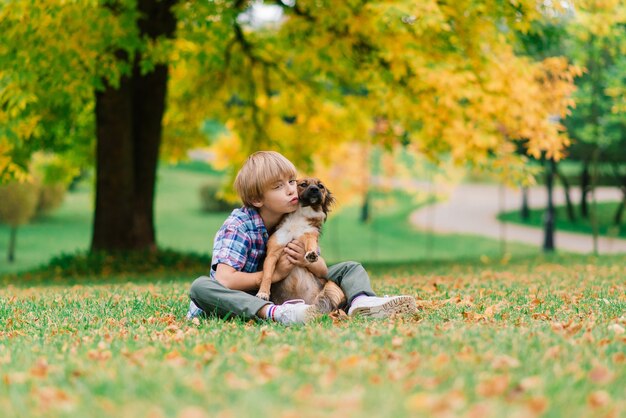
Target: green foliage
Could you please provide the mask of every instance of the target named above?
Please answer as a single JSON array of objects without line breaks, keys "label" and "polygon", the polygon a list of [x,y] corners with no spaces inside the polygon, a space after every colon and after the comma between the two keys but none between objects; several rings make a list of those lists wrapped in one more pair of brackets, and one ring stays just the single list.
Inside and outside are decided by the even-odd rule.
[{"label": "green foliage", "polygon": [[[164,125],[163,157],[180,160],[188,147],[206,145],[206,133],[217,134],[216,126],[225,126],[241,141],[230,163],[235,166],[253,149],[279,148],[306,170],[322,164],[313,158],[332,159],[320,142],[362,142],[371,140],[389,147],[399,144],[413,144],[416,151],[436,159],[444,155],[461,162],[487,163],[494,154],[505,159],[511,153],[501,130],[506,129],[509,137],[524,137],[533,152],[559,153],[563,143],[555,128],[544,122],[548,111],[563,112],[568,105],[547,109],[541,79],[544,72],[558,79],[569,74],[565,66],[552,72],[526,59],[520,59],[510,50],[517,32],[527,32],[531,24],[545,17],[534,0],[521,0],[514,4],[492,0],[467,0],[446,5],[434,1],[358,2],[340,5],[317,1],[279,2],[272,4],[284,17],[283,22],[256,26],[249,18],[258,3],[178,1],[174,9],[177,21],[176,39],[142,36],[139,6],[151,7],[160,1],[100,3],[11,0],[0,4],[0,64],[0,155],[10,155],[12,164],[23,164],[36,149],[55,150],[83,163],[90,160],[94,138],[94,93],[107,85],[118,86],[122,76],[129,76],[135,63],[144,75],[158,64],[170,64],[172,82]],[[384,120],[390,128],[371,136],[374,119]],[[500,80],[514,78],[518,86]],[[0,164],[0,173],[5,174],[5,159]]]},{"label": "green foliage", "polygon": [[575,256],[526,259],[511,266],[449,263],[386,266],[370,269],[373,289],[380,294],[408,294],[416,297],[420,310],[416,316],[380,320],[321,318],[306,326],[285,328],[274,323],[209,318],[194,322],[184,321],[192,278],[185,275],[113,277],[88,285],[50,282],[39,285],[17,280],[0,289],[0,371],[2,375],[0,406],[5,416],[112,417],[162,416],[169,417],[217,416],[388,417],[508,416],[583,417],[623,416],[626,411],[623,399],[626,376],[624,349],[626,260],[624,256],[595,258]]},{"label": "green foliage", "polygon": [[199,196],[201,204],[201,209],[206,212],[227,212],[233,209],[241,206],[240,204],[229,202],[222,197],[222,182],[216,179],[202,185],[199,191]]},{"label": "green foliage", "polygon": [[33,155],[30,167],[30,171],[40,184],[47,185],[63,185],[67,186],[79,173],[78,167],[71,162],[57,154],[38,152]]}]

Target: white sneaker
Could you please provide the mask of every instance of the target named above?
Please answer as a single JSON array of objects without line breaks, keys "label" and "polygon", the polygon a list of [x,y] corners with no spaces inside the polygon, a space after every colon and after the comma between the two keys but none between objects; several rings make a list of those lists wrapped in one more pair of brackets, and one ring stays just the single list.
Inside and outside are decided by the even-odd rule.
[{"label": "white sneaker", "polygon": [[190,301],[189,309],[187,314],[186,317],[187,320],[191,320],[203,314],[205,312],[200,308],[192,301]]},{"label": "white sneaker", "polygon": [[383,297],[365,296],[361,296],[356,298],[351,305],[348,311],[348,315],[358,315],[376,318],[383,318],[391,316],[393,314],[414,314],[417,310],[416,302],[413,297],[406,295],[400,296],[387,296]]},{"label": "white sneaker", "polygon": [[273,315],[275,321],[281,323],[282,325],[289,326],[297,324],[303,324],[315,318],[317,312],[314,306],[305,304],[303,300],[299,299],[286,301],[281,305],[276,305]]}]

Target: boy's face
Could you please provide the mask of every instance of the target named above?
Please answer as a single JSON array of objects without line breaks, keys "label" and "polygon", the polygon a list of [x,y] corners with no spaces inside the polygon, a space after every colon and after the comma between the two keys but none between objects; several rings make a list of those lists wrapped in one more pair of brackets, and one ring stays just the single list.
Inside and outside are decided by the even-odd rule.
[{"label": "boy's face", "polygon": [[271,212],[275,214],[284,214],[291,213],[297,210],[299,201],[298,198],[296,178],[284,177],[270,184],[266,190],[262,199],[258,202],[254,202],[254,206],[259,209],[263,208],[264,211]]}]

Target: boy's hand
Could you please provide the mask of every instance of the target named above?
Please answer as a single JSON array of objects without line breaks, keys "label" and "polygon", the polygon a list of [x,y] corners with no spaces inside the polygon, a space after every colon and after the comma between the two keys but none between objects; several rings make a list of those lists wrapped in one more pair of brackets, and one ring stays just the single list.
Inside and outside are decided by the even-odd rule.
[{"label": "boy's hand", "polygon": [[295,266],[295,264],[291,262],[288,254],[284,250],[276,265],[273,277],[272,278],[272,284],[280,281],[287,277],[291,272]]},{"label": "boy's hand", "polygon": [[305,267],[310,263],[305,258],[305,249],[304,244],[297,240],[291,240],[284,249],[284,254],[286,254],[289,261],[295,266]]}]

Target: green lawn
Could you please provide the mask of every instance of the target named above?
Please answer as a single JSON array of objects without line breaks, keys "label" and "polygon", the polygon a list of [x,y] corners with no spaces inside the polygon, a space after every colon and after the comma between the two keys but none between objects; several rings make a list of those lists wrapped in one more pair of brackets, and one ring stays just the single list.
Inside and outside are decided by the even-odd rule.
[{"label": "green lawn", "polygon": [[406,293],[418,298],[419,315],[379,321],[358,319],[336,320],[327,316],[305,326],[286,328],[270,323],[212,319],[188,323],[182,319],[186,310],[189,278],[181,274],[92,278],[79,285],[40,285],[19,281],[0,290],[0,409],[5,417],[57,416],[62,417],[238,417],[242,416],[321,417],[326,416],[371,417],[459,416],[476,417],[617,417],[626,415],[626,352],[626,283],[626,256],[597,258],[568,257],[516,259],[509,265],[447,262],[369,266],[374,290],[380,293]]},{"label": "green lawn", "polygon": [[[614,224],[614,218],[619,202],[603,202],[597,204],[597,218],[599,235],[626,238],[626,212],[624,215],[624,223],[619,227]],[[580,216],[580,205],[574,205],[574,209],[577,219],[573,222],[569,221],[566,210],[566,206],[559,206],[555,208],[556,212],[556,228],[559,230],[589,234],[593,234],[593,229],[590,219],[585,219]],[[543,221],[544,209],[532,209],[528,220],[522,220],[519,211],[513,211],[500,214],[498,218],[504,221],[541,228],[543,227]]]},{"label": "green lawn", "polygon": [[[359,207],[348,207],[337,213],[331,213],[322,238],[322,251],[328,262],[335,262],[350,259],[361,261],[411,261],[429,259],[445,260],[462,258],[477,259],[484,255],[492,258],[501,256],[501,244],[497,241],[479,237],[456,235],[436,235],[417,231],[409,225],[408,214],[421,204],[399,194],[379,198],[373,206],[374,221],[368,224],[359,223]],[[214,235],[229,213],[206,214],[200,211],[198,190],[208,177],[216,174],[193,165],[183,168],[164,167],[159,172],[156,206],[157,241],[161,247],[203,253],[211,252]],[[17,241],[16,262],[10,265],[6,260],[9,233],[7,227],[0,225],[0,274],[28,270],[46,262],[53,256],[88,249],[91,235],[92,221],[93,196],[88,187],[84,186],[77,191],[69,194],[63,206],[51,215],[19,229]],[[509,244],[506,250],[516,256],[534,254],[539,250],[529,246]]]}]

